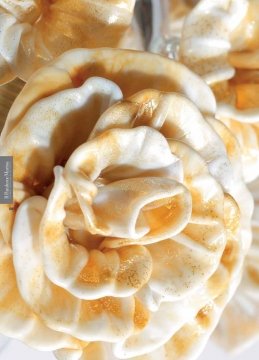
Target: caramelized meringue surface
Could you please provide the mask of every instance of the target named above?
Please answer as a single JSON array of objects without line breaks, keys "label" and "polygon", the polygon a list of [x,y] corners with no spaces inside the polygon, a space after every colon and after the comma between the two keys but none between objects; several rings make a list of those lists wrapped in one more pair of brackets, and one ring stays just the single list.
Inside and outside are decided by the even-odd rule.
[{"label": "caramelized meringue surface", "polygon": [[115,1],[97,0],[13,0],[0,0],[0,85],[8,82],[17,77],[26,80],[36,70],[61,54],[65,51],[76,48],[94,48],[102,46],[114,47],[127,45],[127,37],[126,33],[131,23],[135,0],[121,0]]},{"label": "caramelized meringue surface", "polygon": [[221,345],[230,350],[240,351],[247,347],[253,342],[258,341],[259,335],[259,315],[258,311],[259,305],[259,241],[258,233],[259,229],[259,210],[258,203],[259,199],[258,190],[258,179],[249,185],[249,188],[253,195],[255,202],[255,206],[252,223],[253,227],[253,242],[246,258],[244,270],[241,283],[234,297],[224,312],[216,332],[217,339]]},{"label": "caramelized meringue surface", "polygon": [[187,16],[183,27],[180,48],[180,60],[203,77],[212,88],[217,98],[217,117],[226,124],[236,136],[240,144],[242,153],[243,173],[246,182],[251,182],[259,176],[259,160],[258,125],[259,121],[258,114],[259,105],[258,96],[258,77],[257,70],[258,64],[257,60],[258,42],[257,38],[258,30],[258,14],[259,4],[258,0],[239,0],[231,1],[227,0],[217,1],[202,0]]},{"label": "caramelized meringue surface", "polygon": [[[232,1],[230,6],[226,8],[230,1],[213,2],[204,0],[188,15],[183,32],[182,49],[183,59],[190,67],[203,76],[210,85],[217,98],[217,118],[223,122],[235,136],[239,144],[243,170],[243,176],[246,182],[252,182],[250,187],[256,203],[253,221],[253,241],[245,262],[242,282],[234,298],[224,313],[217,334],[219,340],[227,348],[233,350],[240,350],[258,338],[258,315],[257,311],[258,303],[258,235],[258,218],[257,214],[259,163],[259,120],[258,113],[259,109],[258,86],[258,51],[259,47],[258,38],[258,16],[259,4],[258,0]],[[224,18],[228,26],[225,34],[226,46],[221,46],[215,42],[213,51],[210,47],[213,43],[211,35],[224,30],[224,26],[217,26],[215,22],[208,22],[207,14],[201,12],[202,7],[209,9],[212,18],[224,10],[225,17],[220,16],[220,22]],[[209,58],[212,62],[216,71],[211,78],[210,70],[205,67]],[[205,50],[196,46],[198,39],[204,39]],[[222,72],[223,76],[217,73],[226,67],[230,69],[229,74]],[[228,145],[228,153],[231,153],[230,143],[225,135],[225,141]],[[200,27],[195,27],[198,21],[203,30],[201,34],[197,32]],[[187,45],[194,44],[189,54]]]},{"label": "caramelized meringue surface", "polygon": [[6,271],[1,271],[0,311],[1,315],[0,330],[3,334],[20,339],[33,347],[43,350],[54,350],[58,359],[94,359],[97,353],[99,358],[147,360],[154,358],[190,359],[197,358],[218,321],[221,313],[238,285],[244,256],[249,245],[250,220],[252,209],[252,201],[239,173],[239,150],[237,142],[220,121],[214,118],[215,100],[211,91],[202,80],[183,65],[153,54],[111,49],[85,50],[69,51],[32,76],[12,106],[1,136],[0,154],[14,156],[14,212],[4,205],[0,205],[1,267]]}]

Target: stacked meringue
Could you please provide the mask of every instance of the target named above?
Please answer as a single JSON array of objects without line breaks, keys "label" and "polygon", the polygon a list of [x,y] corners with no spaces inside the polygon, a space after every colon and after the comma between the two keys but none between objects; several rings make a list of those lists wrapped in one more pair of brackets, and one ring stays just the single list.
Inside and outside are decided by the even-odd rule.
[{"label": "stacked meringue", "polygon": [[[258,16],[259,4],[258,0],[238,0],[230,1],[226,0],[218,1],[201,0],[186,16],[182,27],[180,43],[177,57],[190,68],[203,77],[206,82],[210,85],[217,99],[217,106],[216,117],[222,121],[235,136],[238,142],[242,161],[243,177],[248,184],[253,181],[251,188],[255,201],[257,202],[259,167],[259,133],[258,58],[259,44],[258,40],[259,26],[259,20]],[[253,242],[248,254],[244,270],[243,280],[235,297],[228,307],[220,323],[219,330],[217,336],[226,348],[238,350],[248,345],[259,336],[258,325],[258,303],[259,293],[258,270],[259,257],[258,252],[258,216],[256,208],[254,213],[253,228]]]},{"label": "stacked meringue", "polygon": [[[53,351],[58,360],[170,360],[196,360],[220,321],[217,334],[224,346],[231,348],[241,347],[259,336],[258,312],[259,296],[258,188],[259,169],[258,64],[259,0],[153,0],[153,32],[149,49],[177,60],[150,53],[112,48],[129,48],[142,49],[144,42],[139,25],[133,15],[135,0],[78,0],[74,1],[58,0],[0,0],[0,84],[6,84],[0,88],[0,121],[5,123],[0,138],[0,156],[13,156],[14,202],[10,205],[0,204],[0,333],[22,341],[35,349]],[[16,93],[6,101],[4,97],[14,86],[20,93],[12,105]]]},{"label": "stacked meringue", "polygon": [[[5,335],[19,339],[40,350],[54,350],[58,359],[93,359],[98,355],[100,359],[168,359],[195,358],[201,352],[238,284],[249,237],[252,200],[224,144],[227,129],[214,116],[216,105],[213,94],[203,81],[184,66],[160,56],[146,53],[110,49],[70,51],[32,76],[12,106],[1,136],[0,154],[14,157],[14,211],[1,204],[1,254],[0,331]],[[238,147],[232,133],[227,133],[235,148],[232,156],[238,158]]]},{"label": "stacked meringue", "polygon": [[[246,182],[252,182],[259,174],[258,111],[258,101],[256,97],[257,85],[256,58],[256,40],[258,21],[256,21],[259,5],[258,1],[237,0],[233,1],[226,0],[218,1],[202,0],[187,16],[184,23],[179,53],[180,60],[205,79],[214,91],[217,99],[217,117],[222,120],[237,137],[242,151],[243,172]],[[240,58],[244,59],[242,64]]]}]

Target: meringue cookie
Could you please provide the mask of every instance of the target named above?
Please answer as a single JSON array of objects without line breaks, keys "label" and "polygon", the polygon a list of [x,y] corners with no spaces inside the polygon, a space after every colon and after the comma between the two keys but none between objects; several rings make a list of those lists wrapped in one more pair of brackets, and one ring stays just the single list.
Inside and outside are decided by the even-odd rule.
[{"label": "meringue cookie", "polygon": [[[81,50],[66,52],[52,64],[34,74],[25,86],[11,108],[0,140],[0,154],[14,156],[14,177],[18,188],[14,195],[17,210],[11,213],[2,204],[0,209],[6,220],[0,222],[1,243],[5,250],[1,258],[2,262],[8,261],[11,290],[21,306],[27,305],[26,319],[34,316],[33,329],[46,332],[44,342],[19,325],[17,334],[15,323],[21,324],[19,314],[13,310],[8,291],[0,292],[4,319],[12,318],[11,331],[6,322],[1,322],[1,333],[20,339],[38,349],[53,349],[58,359],[92,359],[97,353],[100,359],[151,359],[156,356],[191,359],[197,358],[215,327],[224,308],[232,296],[239,282],[244,256],[249,245],[249,224],[252,208],[252,201],[237,169],[239,153],[235,146],[230,158],[221,133],[221,123],[214,118],[216,104],[211,90],[201,79],[184,66],[154,54],[111,49]],[[0,280],[5,285],[7,273]]]}]

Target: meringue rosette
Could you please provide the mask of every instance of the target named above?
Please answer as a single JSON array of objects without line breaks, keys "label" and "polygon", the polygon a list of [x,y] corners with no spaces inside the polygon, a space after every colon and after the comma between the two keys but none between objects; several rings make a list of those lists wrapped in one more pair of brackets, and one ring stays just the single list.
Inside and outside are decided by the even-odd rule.
[{"label": "meringue rosette", "polygon": [[[202,80],[183,65],[157,55],[132,51],[106,49],[68,51],[47,67],[41,69],[31,77],[12,106],[1,136],[0,155],[14,156],[14,198],[13,211],[1,204],[0,241],[2,250],[0,260],[0,333],[19,339],[33,347],[42,350],[53,350],[59,360],[121,359],[150,360],[154,358],[165,359],[196,359],[201,352],[238,284],[245,254],[250,242],[250,221],[253,205],[238,169],[239,149],[235,139],[215,116],[216,103],[212,92]],[[230,153],[225,144],[225,137],[234,144]]]},{"label": "meringue rosette", "polygon": [[127,46],[135,35],[128,34],[131,40],[127,39],[127,32],[131,24],[135,0],[119,0],[113,1],[99,0],[0,0],[0,85],[18,77],[26,81],[33,72],[65,51],[76,48],[94,48],[102,46],[117,47],[121,41]]}]

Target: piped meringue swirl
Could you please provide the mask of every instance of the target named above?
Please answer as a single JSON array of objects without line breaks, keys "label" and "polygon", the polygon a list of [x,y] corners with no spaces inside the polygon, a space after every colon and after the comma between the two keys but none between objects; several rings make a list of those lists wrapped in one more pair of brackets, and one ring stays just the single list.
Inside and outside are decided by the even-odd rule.
[{"label": "piped meringue swirl", "polygon": [[[14,156],[14,211],[10,212],[8,206],[0,205],[0,239],[2,250],[0,260],[1,273],[0,310],[0,332],[19,339],[34,347],[43,350],[53,350],[58,359],[94,359],[95,353],[102,359],[150,359],[158,354],[161,358],[197,358],[218,321],[221,313],[237,287],[248,242],[244,235],[249,236],[252,201],[238,170],[238,150],[230,154],[223,141],[224,135],[237,148],[236,140],[215,117],[215,100],[209,87],[185,66],[154,54],[120,50],[100,49],[96,50],[76,50],[65,53],[50,66],[40,69],[27,83],[11,108],[1,137],[0,154]],[[241,205],[242,199],[246,199],[246,213]]]}]

